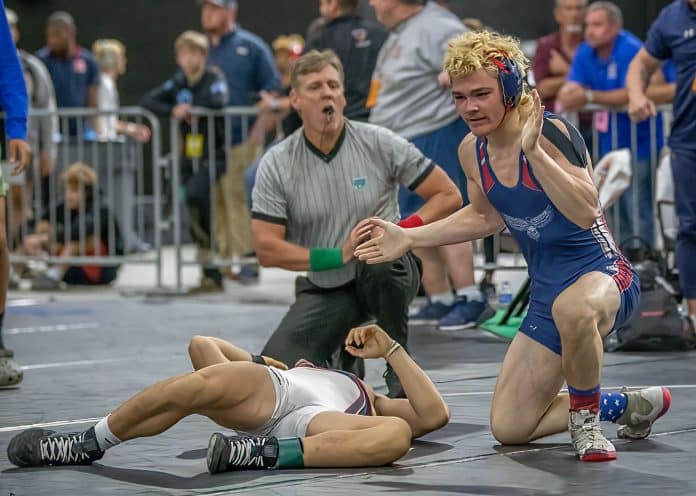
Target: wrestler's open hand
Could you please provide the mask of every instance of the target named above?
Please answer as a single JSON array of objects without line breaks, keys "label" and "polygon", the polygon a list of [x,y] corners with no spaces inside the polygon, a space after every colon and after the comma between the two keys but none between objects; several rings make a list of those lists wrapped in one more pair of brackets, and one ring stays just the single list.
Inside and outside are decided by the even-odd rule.
[{"label": "wrestler's open hand", "polygon": [[531,91],[532,101],[531,108],[526,116],[526,120],[521,133],[521,142],[522,150],[527,154],[537,150],[539,146],[539,142],[542,132],[544,108],[541,104],[540,98],[536,89]]},{"label": "wrestler's open hand", "polygon": [[280,361],[267,356],[261,355],[267,366],[269,366],[282,370],[288,370],[288,366],[284,363]]},{"label": "wrestler's open hand", "polygon": [[342,245],[342,253],[343,263],[346,264],[354,258],[354,253],[358,245],[370,239],[371,233],[369,226],[370,223],[370,219],[364,219],[357,224],[351,231],[348,237]]},{"label": "wrestler's open hand", "polygon": [[355,249],[355,256],[360,260],[370,264],[374,264],[392,261],[398,258],[408,251],[411,247],[411,241],[406,234],[404,229],[390,222],[377,218],[371,218],[363,225],[362,230],[357,233],[362,238],[363,232],[367,233],[371,233],[370,239],[363,242]]},{"label": "wrestler's open hand", "polygon": [[392,339],[382,328],[375,324],[354,328],[350,331],[345,341],[345,348],[347,352],[354,356],[362,358],[380,358],[385,356],[391,345]]}]

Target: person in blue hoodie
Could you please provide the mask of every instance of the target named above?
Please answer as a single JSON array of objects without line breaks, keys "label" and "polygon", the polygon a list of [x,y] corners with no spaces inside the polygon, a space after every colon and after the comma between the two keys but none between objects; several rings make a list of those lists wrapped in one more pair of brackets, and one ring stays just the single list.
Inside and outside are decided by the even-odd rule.
[{"label": "person in blue hoodie", "polygon": [[[26,139],[27,135],[27,124],[28,102],[24,78],[10,30],[2,0],[0,0],[0,105],[4,113],[4,125],[7,142],[6,158],[13,167],[12,175],[20,174],[29,162],[31,151]],[[5,198],[7,191],[7,185],[0,172],[0,237],[0,386],[17,385],[23,378],[22,370],[14,359],[14,352],[5,347],[2,337],[2,328],[9,277],[9,255],[6,236],[6,221]]]}]

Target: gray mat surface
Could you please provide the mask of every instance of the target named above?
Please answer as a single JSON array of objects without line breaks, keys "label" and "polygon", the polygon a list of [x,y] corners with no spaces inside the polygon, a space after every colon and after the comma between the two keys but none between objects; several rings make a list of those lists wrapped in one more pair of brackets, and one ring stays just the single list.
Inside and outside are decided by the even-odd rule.
[{"label": "gray mat surface", "polygon": [[[218,335],[257,352],[285,312],[285,306],[235,303],[223,298],[191,299],[156,299],[128,298],[103,300],[93,297],[73,298],[9,307],[5,318],[6,340],[26,369],[24,382],[20,388],[0,390],[0,496],[71,495],[298,494],[462,494],[518,496],[571,494],[577,492],[618,495],[695,495],[696,410],[696,353],[607,354],[602,386],[672,384],[673,405],[669,414],[657,423],[652,437],[642,442],[615,441],[620,455],[615,463],[583,464],[576,461],[566,435],[552,436],[529,446],[499,447],[488,430],[487,415],[495,378],[507,344],[477,330],[445,335],[428,328],[412,328],[410,340],[413,355],[437,383],[453,411],[450,425],[415,442],[411,451],[394,466],[376,469],[243,472],[209,476],[205,468],[205,445],[216,426],[203,417],[188,418],[161,436],[126,443],[109,451],[102,460],[89,467],[16,469],[8,462],[5,451],[10,438],[28,425],[63,421],[55,430],[82,430],[142,388],[164,378],[191,370],[186,355],[187,340],[194,334]],[[368,380],[380,390],[382,365],[375,361],[368,365]],[[608,424],[605,431],[613,438],[616,428]]]}]

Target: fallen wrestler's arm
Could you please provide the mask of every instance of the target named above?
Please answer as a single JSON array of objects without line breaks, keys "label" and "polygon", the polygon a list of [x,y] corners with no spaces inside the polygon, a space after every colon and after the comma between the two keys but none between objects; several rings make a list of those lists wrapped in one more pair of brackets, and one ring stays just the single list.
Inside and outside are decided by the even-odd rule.
[{"label": "fallen wrestler's arm", "polygon": [[193,366],[194,370],[199,370],[211,365],[228,362],[252,362],[264,365],[272,366],[286,371],[289,367],[284,363],[273,358],[261,355],[255,355],[234,345],[228,341],[215,337],[204,336],[196,335],[191,338],[188,348],[189,357]]},{"label": "fallen wrestler's arm", "polygon": [[354,356],[364,358],[384,358],[392,367],[399,379],[407,395],[407,399],[392,399],[382,395],[375,395],[374,405],[377,415],[384,416],[398,417],[408,422],[414,439],[443,427],[450,421],[450,410],[434,384],[428,376],[399,344],[377,325],[369,325],[351,330],[345,342],[346,350]]}]

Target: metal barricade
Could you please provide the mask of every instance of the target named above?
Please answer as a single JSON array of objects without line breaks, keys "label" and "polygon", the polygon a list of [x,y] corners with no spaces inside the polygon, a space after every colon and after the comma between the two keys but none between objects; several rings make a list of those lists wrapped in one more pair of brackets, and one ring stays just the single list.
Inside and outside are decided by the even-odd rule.
[{"label": "metal barricade", "polygon": [[[190,178],[202,171],[207,176],[208,206],[207,240],[203,243],[199,243],[199,256],[185,258],[182,249],[182,232],[185,224],[181,209],[181,198],[172,204],[173,241],[176,249],[177,266],[176,285],[181,290],[181,271],[184,266],[203,265],[226,267],[248,261],[246,250],[230,245],[230,239],[221,239],[220,228],[215,226],[215,221],[237,224],[239,230],[248,229],[248,209],[222,210],[226,201],[237,202],[238,207],[246,205],[243,187],[243,173],[262,153],[262,136],[252,136],[252,130],[262,126],[254,126],[254,121],[259,115],[255,107],[232,107],[221,110],[194,108],[185,137],[181,131],[181,123],[173,119],[170,124],[172,181],[175,190],[186,190]],[[624,193],[625,199],[605,211],[607,220],[617,241],[633,236],[647,237],[640,230],[639,220],[654,217],[653,186],[661,149],[667,138],[671,119],[671,105],[658,107],[660,116],[652,118],[640,126],[650,129],[646,138],[639,133],[638,124],[629,121],[624,110],[590,106],[581,111],[592,115],[592,125],[585,130],[588,146],[594,165],[602,158],[601,153],[622,148],[630,149],[633,172],[630,189]],[[525,263],[521,257],[515,257],[512,265],[499,266],[487,259],[485,265],[477,267],[489,270],[494,268],[525,269]],[[253,142],[253,151],[242,160],[235,159],[230,151]],[[627,143],[618,132],[619,119],[624,119],[623,125],[628,127],[630,138]],[[640,187],[647,188],[650,199],[648,206],[641,202]],[[602,127],[608,129],[609,136],[604,148],[599,144]],[[577,127],[581,128],[577,112],[564,114]],[[225,177],[221,179],[216,167],[210,165],[224,161]],[[654,226],[646,239],[652,244],[655,239]],[[251,244],[243,242],[239,244],[251,250]],[[630,222],[630,230],[625,230],[625,222]],[[227,196],[221,202],[220,195]]]},{"label": "metal barricade", "polygon": [[[170,119],[170,133],[173,189],[181,193],[181,198],[173,202],[174,243],[176,251],[176,288],[182,289],[182,267],[192,265],[225,268],[256,260],[248,256],[253,250],[250,227],[250,213],[244,187],[244,175],[248,167],[260,158],[266,133],[266,121],[260,117],[256,107],[230,107],[219,110],[192,108],[189,124],[183,126],[181,121]],[[182,247],[184,225],[189,224],[189,229],[198,251],[195,257],[185,257]],[[186,223],[181,209],[182,203],[187,204],[188,218]]]},{"label": "metal barricade", "polygon": [[[565,116],[589,138],[588,148],[595,167],[609,152],[624,149],[630,152],[631,177],[630,186],[616,203],[605,210],[606,218],[616,241],[620,243],[631,237],[640,237],[654,246],[656,242],[655,203],[655,194],[656,173],[662,151],[667,144],[672,118],[672,105],[662,105],[657,107],[658,115],[640,123],[635,123],[629,120],[625,108],[620,109],[591,105],[578,112],[566,113]],[[625,136],[621,137],[618,128],[622,126],[629,129],[628,142]],[[583,126],[580,118],[582,114],[589,115],[591,124]]]},{"label": "metal barricade", "polygon": [[[11,251],[11,262],[19,264],[57,264],[73,266],[116,266],[124,263],[152,265],[156,268],[156,287],[162,287],[162,233],[171,227],[164,220],[163,209],[164,201],[162,189],[162,170],[170,165],[161,159],[161,133],[158,119],[151,113],[139,107],[124,107],[114,111],[80,108],[59,109],[55,112],[36,110],[29,114],[29,139],[33,152],[31,163],[23,174],[13,177],[6,166],[3,174],[10,187],[7,204],[8,244]],[[97,186],[93,191],[91,202],[82,202],[70,212],[61,175],[70,165],[80,161],[97,171]],[[147,124],[151,131],[151,139],[147,145],[121,135],[101,139],[89,130],[94,119],[109,118],[139,124]],[[29,255],[23,248],[23,242],[47,221],[51,232],[40,254]],[[35,130],[43,125],[52,125],[54,140],[40,142]],[[86,193],[81,183],[79,192]],[[106,248],[99,241],[103,236]],[[62,231],[56,231],[58,226],[63,226]]]}]

